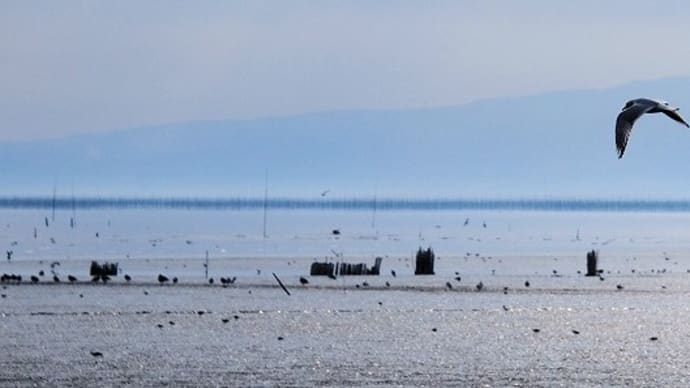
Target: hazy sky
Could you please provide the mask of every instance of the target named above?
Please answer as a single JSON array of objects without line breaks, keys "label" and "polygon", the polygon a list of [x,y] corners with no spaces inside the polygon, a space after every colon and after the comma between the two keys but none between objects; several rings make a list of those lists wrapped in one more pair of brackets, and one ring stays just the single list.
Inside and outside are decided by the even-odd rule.
[{"label": "hazy sky", "polygon": [[0,2],[0,140],[27,139],[100,131],[187,120],[261,117],[324,110],[362,108],[403,108],[460,104],[485,97],[532,94],[551,90],[607,87],[632,80],[690,75],[690,1],[666,1],[662,4],[645,1],[292,1],[5,1]]}]

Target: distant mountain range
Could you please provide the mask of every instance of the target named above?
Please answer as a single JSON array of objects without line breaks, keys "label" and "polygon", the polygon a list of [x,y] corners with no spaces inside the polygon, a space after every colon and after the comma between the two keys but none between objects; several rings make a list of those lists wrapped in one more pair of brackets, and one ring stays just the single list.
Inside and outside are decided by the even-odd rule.
[{"label": "distant mountain range", "polygon": [[645,116],[637,123],[624,158],[618,161],[614,144],[614,120],[627,99],[644,96],[663,98],[680,107],[683,115],[690,120],[690,77],[636,82],[609,89],[567,91],[522,97],[488,99],[460,106],[428,109],[380,111],[336,111],[265,119],[188,122],[40,141],[0,143],[0,195],[51,195],[55,184],[58,194],[69,195],[72,190],[78,195],[263,196],[266,174],[270,196],[318,197],[326,189],[330,196],[446,197],[537,198],[690,198],[690,131],[661,115]]}]

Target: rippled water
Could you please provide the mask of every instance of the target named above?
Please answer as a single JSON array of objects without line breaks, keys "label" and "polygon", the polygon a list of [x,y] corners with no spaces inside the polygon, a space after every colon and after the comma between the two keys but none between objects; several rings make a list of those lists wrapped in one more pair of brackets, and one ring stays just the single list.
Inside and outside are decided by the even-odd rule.
[{"label": "rippled water", "polygon": [[[2,260],[0,272],[34,274],[43,269],[46,273],[39,284],[4,285],[0,302],[0,386],[315,386],[559,386],[687,386],[689,359],[686,351],[690,338],[690,281],[687,231],[690,217],[680,214],[448,213],[381,213],[374,222],[370,213],[269,213],[269,239],[263,239],[261,218],[250,212],[81,212],[74,230],[60,216],[47,228],[41,211],[3,212],[2,244],[15,251],[12,261]],[[385,256],[381,276],[351,277],[335,279],[311,277],[305,287],[298,282],[314,259],[334,259],[331,250],[344,253],[345,259],[372,261],[374,255]],[[119,276],[107,285],[87,282],[88,263],[92,257],[114,259],[135,279],[128,285]],[[413,276],[409,258],[419,245],[432,245],[440,257],[434,276]],[[583,277],[585,251],[600,249],[605,279]],[[202,265],[205,250],[210,250],[209,276],[239,276],[235,284],[227,288],[207,284]],[[178,285],[159,286],[154,279],[158,272],[181,277]],[[287,296],[274,282],[272,271],[281,277],[293,295]],[[61,261],[52,268],[63,280],[59,285],[51,283],[50,262]],[[81,279],[75,285],[63,282],[69,273]],[[343,231],[336,239],[330,232],[334,227]]]}]

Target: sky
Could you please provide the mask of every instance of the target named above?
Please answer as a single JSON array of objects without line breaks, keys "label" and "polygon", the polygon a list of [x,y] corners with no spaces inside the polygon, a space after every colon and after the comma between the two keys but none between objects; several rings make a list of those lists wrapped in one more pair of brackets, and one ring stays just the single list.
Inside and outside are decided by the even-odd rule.
[{"label": "sky", "polygon": [[690,2],[669,0],[662,5],[638,0],[557,2],[546,0],[507,1],[154,1],[49,1],[5,0],[0,3],[0,141],[31,140],[195,120],[269,117],[330,110],[371,109],[400,109],[457,105],[492,97],[529,95],[558,90],[604,88],[632,81],[690,75],[690,46],[685,42],[690,33]]}]

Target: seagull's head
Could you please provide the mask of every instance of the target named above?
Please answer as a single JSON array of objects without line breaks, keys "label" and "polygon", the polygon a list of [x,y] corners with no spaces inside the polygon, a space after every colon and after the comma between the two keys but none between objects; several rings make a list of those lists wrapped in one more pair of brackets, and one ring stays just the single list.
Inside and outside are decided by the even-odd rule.
[{"label": "seagull's head", "polygon": [[634,103],[634,101],[632,100],[628,101],[627,101],[625,105],[622,109],[623,110],[630,108]]}]

